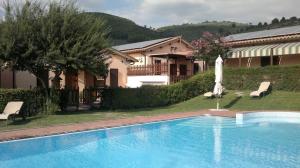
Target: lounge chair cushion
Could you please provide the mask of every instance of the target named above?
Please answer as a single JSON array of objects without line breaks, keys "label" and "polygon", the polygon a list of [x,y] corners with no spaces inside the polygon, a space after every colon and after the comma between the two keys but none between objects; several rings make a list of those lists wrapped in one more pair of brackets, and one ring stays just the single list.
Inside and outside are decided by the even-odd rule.
[{"label": "lounge chair cushion", "polygon": [[15,114],[19,114],[20,111],[23,105],[23,102],[21,101],[16,101],[14,102],[8,102],[2,114],[0,114],[0,120],[7,120],[9,116]]},{"label": "lounge chair cushion", "polygon": [[260,96],[260,92],[256,91],[252,92],[250,94],[251,97],[259,97]]},{"label": "lounge chair cushion", "polygon": [[207,98],[213,97],[214,94],[212,92],[208,92],[204,94],[204,97],[209,97]]},{"label": "lounge chair cushion", "polygon": [[263,93],[268,91],[271,83],[269,82],[262,82],[260,85],[258,90],[250,93],[250,96],[253,97],[258,97]]},{"label": "lounge chair cushion", "polygon": [[8,114],[0,114],[0,120],[7,120],[9,116]]}]

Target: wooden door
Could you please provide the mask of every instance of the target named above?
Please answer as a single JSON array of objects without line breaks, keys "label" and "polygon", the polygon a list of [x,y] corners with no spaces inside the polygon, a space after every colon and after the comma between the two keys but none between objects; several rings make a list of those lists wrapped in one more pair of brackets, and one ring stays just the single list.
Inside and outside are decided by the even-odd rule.
[{"label": "wooden door", "polygon": [[186,76],[187,74],[187,65],[183,64],[181,64],[180,67],[180,76]]},{"label": "wooden door", "polygon": [[119,86],[118,83],[118,69],[110,69],[110,87],[115,88],[117,88]]},{"label": "wooden door", "polygon": [[170,76],[177,76],[177,64],[170,64]]}]

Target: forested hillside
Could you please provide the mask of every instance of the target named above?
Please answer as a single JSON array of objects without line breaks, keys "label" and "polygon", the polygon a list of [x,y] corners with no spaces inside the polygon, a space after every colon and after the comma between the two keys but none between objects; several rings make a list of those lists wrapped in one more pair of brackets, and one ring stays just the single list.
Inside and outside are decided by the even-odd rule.
[{"label": "forested hillside", "polygon": [[191,41],[200,38],[204,32],[208,31],[212,33],[216,33],[222,36],[226,36],[232,34],[249,32],[263,30],[271,29],[289,26],[300,25],[300,18],[293,17],[286,19],[284,16],[280,19],[276,18],[271,21],[271,23],[263,22],[259,22],[258,24],[254,25],[250,23],[246,24],[226,21],[221,22],[213,21],[212,22],[208,21],[202,23],[194,24],[195,23],[168,26],[156,29],[150,27],[142,26],[138,25],[132,21],[128,19],[117,16],[107,14],[103,13],[86,13],[96,17],[100,17],[104,19],[110,29],[110,36],[112,44],[113,45],[123,44],[143,41],[161,38],[173,36],[181,36],[188,41]]}]

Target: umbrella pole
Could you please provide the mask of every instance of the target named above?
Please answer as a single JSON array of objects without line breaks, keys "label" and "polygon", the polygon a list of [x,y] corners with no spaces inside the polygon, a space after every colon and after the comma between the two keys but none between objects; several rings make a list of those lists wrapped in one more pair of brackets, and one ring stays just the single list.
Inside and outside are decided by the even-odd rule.
[{"label": "umbrella pole", "polygon": [[219,110],[219,97],[217,97],[217,110]]}]

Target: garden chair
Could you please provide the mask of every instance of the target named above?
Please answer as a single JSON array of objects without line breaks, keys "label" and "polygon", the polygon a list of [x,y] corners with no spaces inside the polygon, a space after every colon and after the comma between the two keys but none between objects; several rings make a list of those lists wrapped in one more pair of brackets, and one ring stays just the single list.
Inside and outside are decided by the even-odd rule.
[{"label": "garden chair", "polygon": [[260,85],[258,90],[256,91],[251,92],[250,95],[252,97],[260,97],[263,93],[263,97],[267,91],[268,93],[269,87],[270,89],[271,82],[262,82]]},{"label": "garden chair", "polygon": [[20,101],[10,101],[12,102],[8,102],[2,114],[0,114],[0,120],[6,120],[8,123],[8,121],[11,116],[14,121],[15,119],[15,118],[20,112],[24,102]]}]

